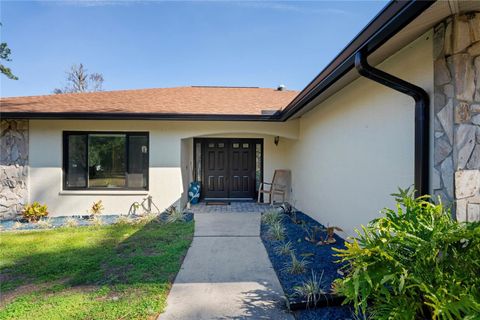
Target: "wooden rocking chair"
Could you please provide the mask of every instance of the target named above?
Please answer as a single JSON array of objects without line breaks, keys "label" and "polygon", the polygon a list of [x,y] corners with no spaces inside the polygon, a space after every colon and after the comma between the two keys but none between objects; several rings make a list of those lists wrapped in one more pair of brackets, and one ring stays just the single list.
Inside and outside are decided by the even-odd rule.
[{"label": "wooden rocking chair", "polygon": [[258,194],[258,202],[260,204],[261,194],[269,194],[269,203],[273,205],[275,195],[282,196],[282,202],[285,202],[287,195],[289,191],[291,178],[290,170],[275,170],[273,178],[271,183],[266,182],[262,182],[259,187]]}]

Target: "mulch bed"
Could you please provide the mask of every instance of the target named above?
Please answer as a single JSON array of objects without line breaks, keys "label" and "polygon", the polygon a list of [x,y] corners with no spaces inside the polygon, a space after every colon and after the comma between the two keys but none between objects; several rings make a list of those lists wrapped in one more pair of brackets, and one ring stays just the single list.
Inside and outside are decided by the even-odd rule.
[{"label": "mulch bed", "polygon": [[[334,256],[335,252],[332,248],[345,248],[344,243],[344,239],[335,234],[336,244],[317,245],[304,239],[309,235],[305,230],[305,226],[310,230],[314,227],[324,228],[324,226],[302,212],[297,212],[297,223],[293,222],[289,215],[284,215],[282,223],[286,230],[286,236],[284,241],[273,241],[267,236],[268,226],[262,223],[261,228],[261,237],[288,301],[288,305],[292,310],[296,309],[305,308],[305,299],[294,294],[294,288],[311,278],[313,271],[319,278],[323,272],[322,280],[325,289],[327,293],[323,298],[321,305],[329,307],[318,308],[313,310],[314,306],[309,306],[308,310],[295,312],[298,319],[350,319],[352,315],[350,307],[346,306],[336,306],[343,300],[339,297],[331,294],[331,286],[333,281],[341,276],[337,271],[342,265],[335,262],[339,258]],[[275,251],[276,246],[289,241],[291,242],[297,259],[305,258],[309,263],[304,273],[297,275],[291,274],[284,270],[286,264],[291,261],[290,255],[278,255]],[[324,240],[327,237],[326,232],[320,232],[319,234]],[[304,225],[300,222],[304,220]]]}]

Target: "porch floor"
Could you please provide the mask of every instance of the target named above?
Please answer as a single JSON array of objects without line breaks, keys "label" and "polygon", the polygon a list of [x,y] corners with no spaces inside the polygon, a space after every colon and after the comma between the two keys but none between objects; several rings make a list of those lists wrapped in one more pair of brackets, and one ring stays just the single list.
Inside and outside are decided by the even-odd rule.
[{"label": "porch floor", "polygon": [[191,206],[191,209],[195,214],[200,213],[232,213],[259,212],[263,212],[271,208],[271,204],[260,204],[256,202],[250,201],[242,201],[232,202],[228,205],[212,204],[207,205],[204,201],[197,204]]}]

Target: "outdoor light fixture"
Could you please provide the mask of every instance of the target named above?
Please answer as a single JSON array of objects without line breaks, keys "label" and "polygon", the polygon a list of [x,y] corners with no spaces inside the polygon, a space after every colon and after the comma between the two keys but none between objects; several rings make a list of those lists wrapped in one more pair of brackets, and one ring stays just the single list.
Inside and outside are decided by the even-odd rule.
[{"label": "outdoor light fixture", "polygon": [[274,140],[274,144],[277,146],[278,146],[279,140],[280,139],[279,136],[275,136]]}]

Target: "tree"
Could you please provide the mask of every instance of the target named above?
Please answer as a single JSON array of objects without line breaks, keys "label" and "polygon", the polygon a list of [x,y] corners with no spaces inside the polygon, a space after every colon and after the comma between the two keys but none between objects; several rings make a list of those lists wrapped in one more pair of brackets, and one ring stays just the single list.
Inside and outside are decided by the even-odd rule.
[{"label": "tree", "polygon": [[78,65],[74,64],[67,73],[67,85],[63,89],[55,88],[53,92],[56,94],[69,93],[89,92],[102,91],[102,87],[104,79],[102,74],[98,73],[88,73],[84,67],[82,63]]},{"label": "tree", "polygon": [[[11,61],[10,57],[11,51],[7,44],[8,43],[3,42],[1,43],[0,44],[0,60]],[[10,79],[14,80],[18,80],[18,76],[17,78],[12,72],[11,69],[7,67],[0,63],[0,72]],[[2,26],[1,22],[0,26]]]}]

